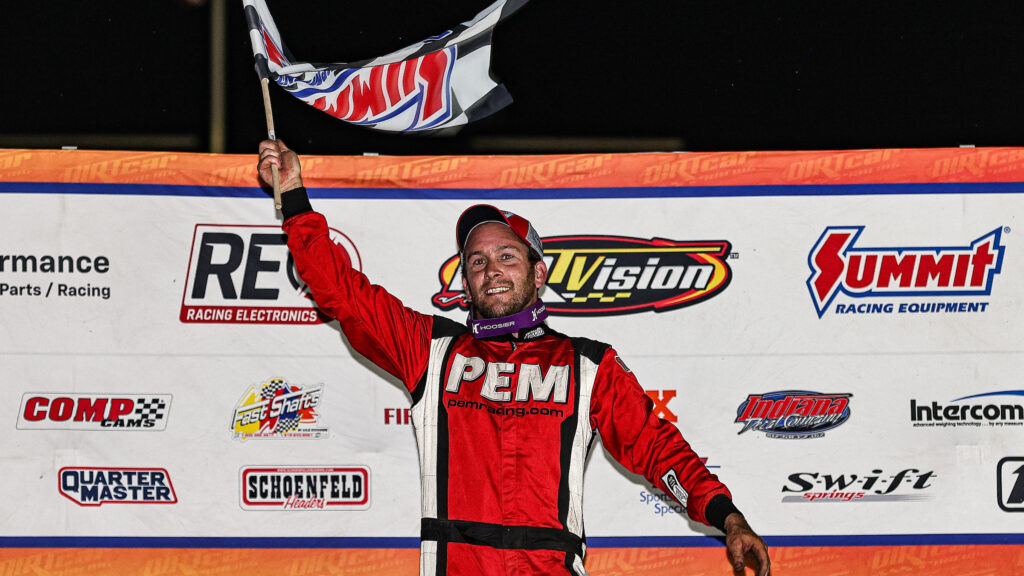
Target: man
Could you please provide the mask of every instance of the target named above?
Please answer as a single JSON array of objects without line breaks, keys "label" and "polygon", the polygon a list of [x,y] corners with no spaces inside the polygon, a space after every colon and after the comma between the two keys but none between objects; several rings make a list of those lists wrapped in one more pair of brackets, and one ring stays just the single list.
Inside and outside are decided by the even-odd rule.
[{"label": "man", "polygon": [[548,328],[539,291],[548,276],[540,237],[526,219],[482,204],[463,212],[456,227],[464,284],[473,308],[466,325],[408,310],[396,298],[347,265],[343,253],[330,241],[325,217],[313,211],[302,184],[299,157],[280,141],[262,141],[258,171],[264,182],[271,181],[271,166],[280,167],[283,225],[296,266],[322,312],[336,318],[353,348],[403,382],[412,396],[421,475],[421,574],[584,575],[585,544],[582,511],[583,471],[591,441],[598,432],[606,449],[626,468],[641,475],[684,505],[690,518],[724,530],[729,558],[737,572],[744,570],[744,555],[753,555],[760,576],[769,574],[768,549],[733,505],[729,490],[705,467],[674,426],[652,414],[653,403],[610,345],[566,336]]}]

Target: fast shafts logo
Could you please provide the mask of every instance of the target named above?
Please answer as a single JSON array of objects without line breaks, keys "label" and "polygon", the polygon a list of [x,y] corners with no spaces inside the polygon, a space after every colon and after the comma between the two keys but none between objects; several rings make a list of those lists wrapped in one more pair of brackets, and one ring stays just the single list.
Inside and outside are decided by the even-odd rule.
[{"label": "fast shafts logo", "polygon": [[[602,316],[639,313],[647,311],[664,312],[696,304],[720,294],[731,282],[732,272],[726,261],[732,251],[729,241],[679,241],[656,238],[647,239],[613,236],[580,235],[543,238],[543,243],[549,275],[542,297],[549,313],[553,315]],[[439,271],[441,290],[433,296],[433,304],[442,310],[469,309],[462,283],[459,255],[455,255],[443,264]]]}]

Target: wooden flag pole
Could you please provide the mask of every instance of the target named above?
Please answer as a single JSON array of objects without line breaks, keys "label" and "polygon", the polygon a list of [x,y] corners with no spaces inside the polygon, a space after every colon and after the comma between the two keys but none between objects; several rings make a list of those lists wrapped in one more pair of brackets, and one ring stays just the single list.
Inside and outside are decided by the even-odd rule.
[{"label": "wooden flag pole", "polygon": [[[262,77],[261,82],[268,136],[270,140],[277,140],[274,125],[269,89],[268,85],[269,81],[267,77]],[[277,165],[272,165],[274,199],[275,209],[281,210],[281,198],[279,169]]]}]

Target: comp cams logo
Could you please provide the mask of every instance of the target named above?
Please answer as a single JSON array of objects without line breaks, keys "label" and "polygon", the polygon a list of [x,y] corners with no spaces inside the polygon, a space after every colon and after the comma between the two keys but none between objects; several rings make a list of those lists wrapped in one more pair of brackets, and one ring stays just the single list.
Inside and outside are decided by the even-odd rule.
[{"label": "comp cams logo", "polygon": [[58,487],[60,494],[81,506],[100,506],[107,503],[130,504],[173,504],[178,501],[167,470],[162,468],[112,468],[90,467],[66,467],[59,470]]},{"label": "comp cams logo", "polygon": [[[726,241],[695,242],[610,236],[583,235],[543,238],[545,259],[550,275],[541,296],[550,315],[601,316],[637,313],[647,311],[663,312],[699,303],[718,295],[730,284],[732,273],[726,261],[731,252],[731,244]],[[442,289],[432,297],[434,306],[442,310],[458,308],[468,310],[470,305],[465,298],[459,255],[453,255],[438,270]]]},{"label": "comp cams logo", "polygon": [[17,429],[105,430],[138,430],[161,431],[166,429],[172,396],[168,394],[149,395],[129,394],[81,394],[25,393],[22,398],[17,424]]},{"label": "comp cams logo", "polygon": [[[854,247],[865,227],[827,227],[811,251],[807,260],[812,273],[806,282],[819,317],[823,317],[839,293],[854,299],[871,298],[903,299],[902,302],[851,303],[836,303],[834,314],[950,313],[984,312],[989,302],[951,300],[952,297],[977,297],[990,295],[994,278],[1001,270],[1004,248],[1001,244],[1002,228],[997,228],[964,246],[942,247],[908,247],[878,248]],[[907,302],[911,298],[930,298],[927,302]]]},{"label": "comp cams logo", "polygon": [[[1007,390],[966,396],[941,404],[937,401],[921,401],[917,399],[910,399],[910,417],[914,427],[982,427],[1024,426],[1024,390]],[[1016,401],[1010,402],[994,400],[1001,397],[1016,397]]]},{"label": "comp cams logo", "polygon": [[929,499],[929,494],[925,491],[933,486],[932,480],[938,476],[932,471],[924,471],[914,468],[908,468],[887,476],[882,469],[872,469],[869,474],[823,474],[816,472],[802,472],[791,474],[781,491],[785,496],[780,500],[784,503],[820,503],[898,501],[916,501]]},{"label": "comp cams logo", "polygon": [[364,466],[343,467],[246,467],[241,469],[241,491],[240,506],[247,510],[364,510],[370,507],[370,470]]},{"label": "comp cams logo", "polygon": [[[294,262],[286,244],[286,237],[278,226],[196,224],[179,319],[185,323],[302,324],[313,324],[327,321],[317,310],[306,286],[295,271]],[[361,268],[359,254],[351,240],[338,230],[330,229],[330,238],[340,248],[339,253],[349,266],[357,270]]]},{"label": "comp cams logo", "polygon": [[283,379],[275,378],[256,386],[249,387],[236,406],[232,420],[232,428],[235,438],[243,440],[254,438],[327,438],[328,428],[320,425],[320,415],[318,411],[322,399],[323,385],[308,386],[304,387],[290,384]]},{"label": "comp cams logo", "polygon": [[764,432],[768,438],[802,439],[823,437],[826,431],[831,430],[845,423],[850,417],[849,401],[852,395],[848,393],[832,394],[804,391],[781,391],[762,394],[752,394],[738,407],[736,422],[744,425],[738,434],[750,431]]}]

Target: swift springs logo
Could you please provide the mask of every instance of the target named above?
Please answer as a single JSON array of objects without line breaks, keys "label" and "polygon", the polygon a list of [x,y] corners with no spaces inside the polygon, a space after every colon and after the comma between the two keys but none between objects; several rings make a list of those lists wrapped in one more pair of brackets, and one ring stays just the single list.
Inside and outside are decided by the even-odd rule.
[{"label": "swift springs logo", "polygon": [[[543,243],[549,275],[542,297],[550,315],[601,316],[638,313],[647,311],[664,312],[703,302],[721,293],[730,284],[732,273],[726,261],[731,252],[731,244],[726,241],[697,242],[605,236],[582,235],[544,238]],[[442,289],[432,297],[434,306],[442,310],[468,309],[470,305],[465,298],[459,255],[454,255],[438,270]]]},{"label": "swift springs logo", "polygon": [[915,501],[926,500],[930,496],[924,491],[932,487],[931,481],[938,476],[932,471],[923,471],[913,468],[909,468],[887,476],[882,469],[872,469],[869,474],[824,474],[816,472],[802,472],[790,474],[781,491],[784,495],[781,500],[784,503],[829,503],[842,502]]},{"label": "swift springs logo", "polygon": [[317,385],[304,387],[290,384],[283,379],[275,378],[256,386],[249,387],[237,405],[232,418],[232,428],[235,438],[243,440],[254,438],[326,438],[329,430],[320,424],[320,416],[317,409],[321,404],[323,385]]},{"label": "swift springs logo", "polygon": [[820,319],[826,314],[838,294],[854,299],[873,298],[889,298],[889,302],[862,303],[838,302],[834,309],[834,314],[945,313],[984,312],[989,304],[984,301],[964,301],[953,297],[977,297],[990,295],[994,278],[1001,270],[1004,248],[1001,235],[1009,229],[997,228],[964,246],[942,247],[908,247],[878,248],[854,247],[865,227],[828,227],[811,250],[807,261],[812,272],[806,283]]},{"label": "swift springs logo", "polygon": [[106,503],[133,504],[173,504],[178,502],[167,470],[162,468],[111,468],[89,467],[66,467],[59,470],[58,487],[60,494],[81,506],[100,506]]},{"label": "swift springs logo", "polygon": [[241,470],[241,507],[246,510],[364,510],[370,507],[370,471],[365,465],[344,467],[246,467]]},{"label": "swift springs logo", "polygon": [[852,393],[828,394],[803,391],[781,391],[749,396],[738,408],[735,422],[744,424],[738,435],[752,430],[762,432],[769,438],[802,439],[823,437],[826,431],[831,430],[845,423],[850,417],[849,403]]},{"label": "swift springs logo", "polygon": [[[306,285],[299,278],[286,243],[286,237],[278,226],[196,224],[179,320],[184,323],[297,324],[315,324],[327,320],[317,310]],[[330,238],[339,248],[339,253],[348,265],[358,270],[361,266],[358,252],[350,239],[338,230],[330,229]]]}]

